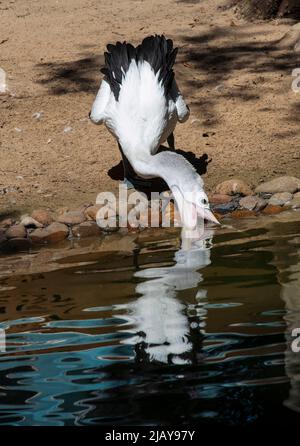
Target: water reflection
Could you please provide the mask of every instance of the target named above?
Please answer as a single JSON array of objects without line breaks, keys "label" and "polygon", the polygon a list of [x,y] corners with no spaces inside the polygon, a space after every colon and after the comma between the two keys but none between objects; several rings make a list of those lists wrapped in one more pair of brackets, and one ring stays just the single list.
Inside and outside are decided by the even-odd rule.
[{"label": "water reflection", "polygon": [[[294,354],[286,347],[285,338],[294,326],[299,326],[300,252],[299,225],[289,228],[281,223],[278,233],[257,228],[240,232],[234,231],[225,233],[207,231],[201,239],[189,246],[185,242],[178,250],[178,240],[163,233],[156,241],[146,233],[136,245],[136,263],[131,255],[114,254],[83,265],[80,258],[62,270],[49,273],[14,277],[11,281],[0,281],[1,327],[7,329],[8,350],[0,356],[0,424],[32,425],[131,424],[175,424],[204,423],[237,425],[260,423],[294,422],[299,408],[299,354]],[[284,323],[284,302],[287,310]]]},{"label": "water reflection", "polygon": [[[200,270],[211,264],[210,255],[213,231],[207,229],[198,240],[191,241],[190,246],[185,246],[187,241],[183,240],[181,248],[175,254],[175,265],[168,267],[145,268],[134,273],[134,277],[142,280],[136,285],[136,292],[140,297],[126,306],[129,315],[128,320],[134,327],[135,335],[124,341],[135,346],[135,353],[137,362],[155,362],[167,364],[189,364],[197,362],[201,356],[201,344],[205,321],[206,311],[204,307],[206,294],[206,290],[197,288],[202,279]],[[178,291],[194,289],[196,303],[188,305],[177,298]]]},{"label": "water reflection", "polygon": [[286,334],[287,347],[285,353],[285,367],[286,373],[290,381],[290,388],[288,398],[285,398],[284,405],[296,412],[300,412],[300,353],[293,352],[291,346],[294,339],[296,338],[292,336],[293,329],[300,328],[300,237],[296,235],[299,231],[299,223],[290,223],[286,225],[286,234],[290,233],[293,235],[287,240],[279,238],[276,244],[273,248],[274,254],[274,263],[278,270],[278,279],[281,285],[281,297],[285,303],[286,311],[284,318],[287,325]]}]

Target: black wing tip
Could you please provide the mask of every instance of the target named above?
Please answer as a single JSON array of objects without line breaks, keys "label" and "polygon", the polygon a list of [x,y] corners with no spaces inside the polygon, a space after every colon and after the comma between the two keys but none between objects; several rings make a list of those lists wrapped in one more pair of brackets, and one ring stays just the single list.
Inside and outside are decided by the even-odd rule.
[{"label": "black wing tip", "polygon": [[147,61],[151,66],[155,73],[159,72],[159,79],[164,86],[166,92],[170,89],[174,76],[173,68],[178,50],[178,48],[174,48],[173,39],[166,38],[164,34],[158,35],[158,34],[146,36],[139,45],[135,46],[130,43],[117,41],[115,44],[107,43],[107,50],[104,54],[105,60],[105,66],[100,70],[106,77],[108,81],[116,99],[118,100],[119,93],[124,73],[128,70],[130,63],[132,59],[138,61]]}]

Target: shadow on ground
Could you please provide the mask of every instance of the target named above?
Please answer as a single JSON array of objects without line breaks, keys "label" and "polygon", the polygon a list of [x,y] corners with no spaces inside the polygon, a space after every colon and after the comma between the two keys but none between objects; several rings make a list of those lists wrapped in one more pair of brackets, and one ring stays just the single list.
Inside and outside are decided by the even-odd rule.
[{"label": "shadow on ground", "polygon": [[37,65],[37,69],[42,71],[43,77],[37,80],[38,83],[47,87],[50,94],[56,95],[60,95],[79,92],[91,92],[95,93],[99,87],[101,75],[100,70],[104,63],[104,56],[87,56],[73,61],[63,62],[41,63]]},{"label": "shadow on ground", "polygon": [[[290,77],[293,70],[300,62],[300,56],[294,52],[292,48],[281,49],[277,46],[278,42],[263,42],[263,34],[259,31],[253,31],[251,25],[242,27],[230,26],[213,28],[209,31],[193,36],[180,36],[184,43],[180,51],[180,61],[184,67],[185,72],[184,79],[187,95],[193,96],[196,90],[205,88],[208,92],[204,98],[193,100],[193,107],[198,108],[202,117],[204,126],[213,126],[218,123],[217,108],[220,98],[230,99],[234,98],[242,102],[257,101],[262,96],[269,92],[282,93],[282,78]],[[238,78],[242,75],[243,80],[234,84],[234,79]],[[276,74],[270,84],[268,75]]]}]

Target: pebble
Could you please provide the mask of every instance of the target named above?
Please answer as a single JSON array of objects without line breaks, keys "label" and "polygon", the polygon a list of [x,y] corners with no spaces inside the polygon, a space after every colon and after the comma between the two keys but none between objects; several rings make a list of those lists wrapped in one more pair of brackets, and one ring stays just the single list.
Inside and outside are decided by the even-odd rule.
[{"label": "pebble", "polygon": [[256,212],[253,210],[241,209],[232,212],[231,215],[234,218],[247,218],[256,217]]},{"label": "pebble", "polygon": [[21,225],[22,225],[27,228],[27,227],[31,227],[38,228],[43,227],[43,225],[33,218],[29,216],[23,216],[21,219]]},{"label": "pebble", "polygon": [[42,225],[46,226],[52,223],[53,222],[53,218],[52,217],[48,211],[41,209],[37,209],[32,212],[31,217]]},{"label": "pebble", "polygon": [[220,204],[229,203],[231,200],[232,202],[232,196],[224,194],[208,194],[208,196],[210,204]]},{"label": "pebble", "polygon": [[262,213],[268,215],[277,214],[283,211],[284,209],[284,207],[276,205],[267,205],[262,211]]},{"label": "pebble", "polygon": [[91,206],[87,208],[84,212],[85,216],[88,220],[92,220],[96,221],[97,214],[100,209],[101,209],[102,205],[96,205],[98,204]]},{"label": "pebble", "polygon": [[300,179],[290,176],[283,176],[274,179],[270,181],[260,184],[255,190],[256,193],[269,193],[273,194],[277,193],[284,192],[294,193],[300,189]]},{"label": "pebble", "polygon": [[15,225],[11,226],[6,232],[5,235],[8,239],[15,238],[25,238],[26,236],[26,230],[24,226],[25,225],[17,224],[19,225]]},{"label": "pebble", "polygon": [[75,226],[72,228],[72,232],[75,237],[81,238],[95,236],[99,236],[102,232],[96,222],[92,221],[87,221]]},{"label": "pebble", "polygon": [[253,210],[258,211],[262,210],[267,205],[267,201],[257,196],[248,196],[241,198],[239,202],[239,205],[244,209],[251,211]]},{"label": "pebble", "polygon": [[67,226],[61,223],[55,222],[50,224],[47,228],[39,228],[33,231],[30,235],[30,239],[31,239],[33,243],[40,243],[51,242],[53,243],[58,242],[63,240],[68,236],[69,232],[69,230]]},{"label": "pebble", "polygon": [[300,209],[300,194],[298,197],[294,196],[293,199],[289,202],[289,206],[294,209]]},{"label": "pebble", "polygon": [[243,196],[253,195],[253,192],[250,186],[243,181],[239,179],[231,179],[223,182],[217,185],[214,191],[214,193],[218,194],[227,195],[245,195]]},{"label": "pebble", "polygon": [[277,193],[273,195],[272,196],[269,200],[269,205],[277,205],[282,206],[291,201],[293,197],[293,196],[291,193],[287,192],[280,192],[282,193]]},{"label": "pebble", "polygon": [[235,200],[228,203],[224,203],[215,205],[212,205],[211,207],[213,211],[218,213],[219,214],[225,214],[233,212],[236,208],[237,210],[238,204]]},{"label": "pebble", "polygon": [[41,119],[42,115],[43,117],[43,113],[42,111],[40,112],[36,112],[32,114],[32,117],[37,120]]},{"label": "pebble", "polygon": [[58,216],[57,220],[60,224],[61,223],[68,225],[73,225],[83,223],[86,219],[86,217],[83,211],[71,211],[67,212]]}]

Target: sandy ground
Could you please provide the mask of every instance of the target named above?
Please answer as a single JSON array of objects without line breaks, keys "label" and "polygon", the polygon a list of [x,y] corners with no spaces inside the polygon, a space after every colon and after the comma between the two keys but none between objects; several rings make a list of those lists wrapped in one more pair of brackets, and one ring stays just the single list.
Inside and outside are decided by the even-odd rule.
[{"label": "sandy ground", "polygon": [[222,180],[237,176],[254,184],[281,174],[299,175],[300,111],[299,96],[291,90],[292,72],[300,63],[293,52],[278,52],[274,43],[286,33],[292,24],[286,21],[250,24],[236,17],[232,11],[224,8],[225,0],[193,1],[157,0],[87,0],[41,1],[35,0],[0,0],[0,65],[7,73],[10,94],[0,95],[0,214],[29,210],[36,207],[76,206],[84,202],[94,202],[97,192],[104,190],[115,190],[118,186],[118,166],[120,157],[115,141],[105,128],[93,125],[87,117],[101,78],[100,68],[106,43],[125,39],[136,44],[145,36],[154,33],[162,33],[172,38],[180,49],[175,69],[178,82],[191,108],[191,118],[186,124],[176,126],[176,147],[187,152],[192,151],[199,157],[205,153],[212,159],[204,178],[208,190]]}]

